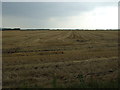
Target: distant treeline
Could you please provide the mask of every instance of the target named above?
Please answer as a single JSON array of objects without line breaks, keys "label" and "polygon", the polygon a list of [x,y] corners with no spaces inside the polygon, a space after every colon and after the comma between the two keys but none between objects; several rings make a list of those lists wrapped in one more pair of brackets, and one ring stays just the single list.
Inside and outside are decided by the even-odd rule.
[{"label": "distant treeline", "polygon": [[20,28],[2,28],[2,31],[11,30],[20,30]]},{"label": "distant treeline", "polygon": [[49,29],[20,29],[23,31],[27,31],[25,30],[30,31],[41,30],[51,30]]},{"label": "distant treeline", "polygon": [[52,30],[56,31],[60,30],[59,31],[69,30],[67,31],[71,30],[75,30],[79,31],[77,30],[89,31],[93,31],[97,30],[101,31],[106,30],[120,30],[120,29],[92,29],[94,30],[90,29],[27,29],[15,28],[0,28],[0,30],[4,31],[8,31],[12,30],[10,31],[15,30],[27,31],[31,31],[42,30],[49,30],[54,31]]}]

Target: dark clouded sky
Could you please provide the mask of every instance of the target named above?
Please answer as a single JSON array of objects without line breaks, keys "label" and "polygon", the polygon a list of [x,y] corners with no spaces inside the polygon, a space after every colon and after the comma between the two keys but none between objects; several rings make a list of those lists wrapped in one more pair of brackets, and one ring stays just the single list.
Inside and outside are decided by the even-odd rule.
[{"label": "dark clouded sky", "polygon": [[117,3],[111,2],[3,2],[2,5],[2,26],[5,27],[12,27],[31,28],[78,28],[91,29],[102,28],[106,29],[109,28],[111,29],[118,28],[118,10]]}]

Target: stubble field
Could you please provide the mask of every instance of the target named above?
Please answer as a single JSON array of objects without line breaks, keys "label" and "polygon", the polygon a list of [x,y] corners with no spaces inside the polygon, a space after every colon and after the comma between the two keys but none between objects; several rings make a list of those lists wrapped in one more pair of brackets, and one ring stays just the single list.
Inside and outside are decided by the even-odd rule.
[{"label": "stubble field", "polygon": [[43,30],[39,31],[3,31],[2,34],[3,41],[2,42],[2,47],[3,51],[2,55],[3,61],[2,60],[3,70],[3,88],[35,88],[39,88],[66,87],[64,88],[73,87],[117,87],[118,73],[118,31],[69,31],[71,30],[65,31],[46,31]]}]

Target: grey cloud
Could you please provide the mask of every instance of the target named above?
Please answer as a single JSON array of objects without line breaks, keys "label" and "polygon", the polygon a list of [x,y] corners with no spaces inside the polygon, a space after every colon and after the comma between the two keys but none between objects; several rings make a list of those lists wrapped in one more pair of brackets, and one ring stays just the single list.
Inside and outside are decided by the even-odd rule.
[{"label": "grey cloud", "polygon": [[97,7],[102,7],[113,6],[117,6],[117,3],[109,2],[3,2],[2,5],[2,10],[3,22],[3,26],[11,26],[30,27],[47,27],[54,26],[56,25],[52,25],[48,20],[49,18],[54,17],[58,17],[62,18],[63,17],[74,16],[84,12],[90,11],[96,8]]},{"label": "grey cloud", "polygon": [[43,18],[43,17],[47,18],[53,16],[61,17],[64,16],[68,16],[77,15],[75,14],[81,13],[85,11],[88,11],[95,8],[96,7],[100,6],[104,6],[115,5],[112,1],[112,3],[108,2],[108,3],[103,2],[105,3],[99,2],[79,2],[81,3],[75,2],[46,2],[48,3],[42,2],[4,2],[3,5],[2,10],[3,8],[2,12],[3,10],[3,16],[6,15],[16,16],[21,17],[30,17],[35,18],[39,17]]}]

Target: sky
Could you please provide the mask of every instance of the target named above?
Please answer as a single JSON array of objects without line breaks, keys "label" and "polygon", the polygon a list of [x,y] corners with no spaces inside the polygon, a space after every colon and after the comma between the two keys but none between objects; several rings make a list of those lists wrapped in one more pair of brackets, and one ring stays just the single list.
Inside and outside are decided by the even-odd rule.
[{"label": "sky", "polygon": [[2,27],[11,27],[30,28],[67,28],[84,29],[117,29],[118,27],[118,2],[2,2]]}]

